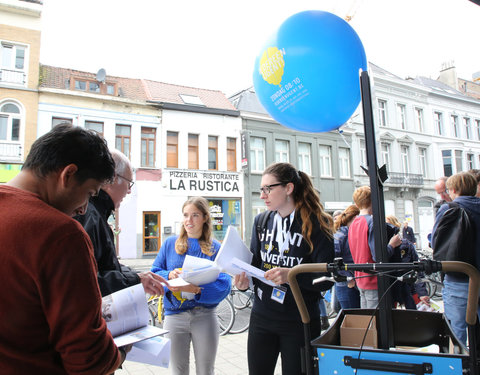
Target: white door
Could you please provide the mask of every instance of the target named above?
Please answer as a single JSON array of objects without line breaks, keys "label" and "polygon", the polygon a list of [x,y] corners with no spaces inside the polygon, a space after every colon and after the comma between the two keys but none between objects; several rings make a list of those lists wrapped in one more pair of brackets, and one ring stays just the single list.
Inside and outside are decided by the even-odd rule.
[{"label": "white door", "polygon": [[420,244],[417,244],[417,247],[424,249],[428,248],[428,239],[427,237],[429,233],[431,233],[434,223],[433,206],[433,202],[427,199],[420,198],[418,201],[419,226],[420,236]]}]

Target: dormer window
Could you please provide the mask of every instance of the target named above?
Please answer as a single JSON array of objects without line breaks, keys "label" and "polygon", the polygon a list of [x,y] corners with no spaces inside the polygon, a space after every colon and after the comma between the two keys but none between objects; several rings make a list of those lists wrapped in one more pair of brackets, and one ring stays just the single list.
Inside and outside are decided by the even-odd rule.
[{"label": "dormer window", "polygon": [[198,96],[182,94],[179,94],[179,95],[185,104],[201,106],[206,106]]},{"label": "dormer window", "polygon": [[97,93],[107,95],[112,95],[116,96],[118,91],[117,90],[117,84],[112,82],[107,82],[105,83],[87,79],[83,78],[70,77],[70,87],[68,87],[72,90],[83,91],[93,93]]}]

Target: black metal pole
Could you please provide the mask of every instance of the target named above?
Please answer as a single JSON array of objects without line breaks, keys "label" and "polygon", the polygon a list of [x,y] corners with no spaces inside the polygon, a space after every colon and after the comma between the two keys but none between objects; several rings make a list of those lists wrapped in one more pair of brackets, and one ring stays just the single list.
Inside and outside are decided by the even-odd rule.
[{"label": "black metal pole", "polygon": [[[375,246],[376,262],[388,262],[388,255],[386,250],[387,242],[385,219],[383,188],[383,181],[380,177],[379,170],[377,165],[376,142],[375,137],[370,84],[368,72],[362,71],[360,77],[360,81],[364,122],[366,151],[371,192],[372,210]],[[378,276],[379,315],[379,348],[384,349],[389,349],[393,344],[393,329],[391,309],[392,309],[392,302],[389,294],[382,298],[388,287],[387,279],[383,276]]]}]

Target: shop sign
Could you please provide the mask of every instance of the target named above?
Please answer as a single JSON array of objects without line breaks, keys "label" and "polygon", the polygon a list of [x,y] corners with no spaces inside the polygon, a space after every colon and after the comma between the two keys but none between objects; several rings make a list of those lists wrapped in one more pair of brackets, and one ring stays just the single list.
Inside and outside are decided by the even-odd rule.
[{"label": "shop sign", "polygon": [[167,170],[163,174],[168,176],[168,184],[169,190],[185,193],[203,195],[207,195],[211,193],[215,195],[226,195],[233,194],[236,196],[241,195],[240,190],[240,173],[201,171]]}]

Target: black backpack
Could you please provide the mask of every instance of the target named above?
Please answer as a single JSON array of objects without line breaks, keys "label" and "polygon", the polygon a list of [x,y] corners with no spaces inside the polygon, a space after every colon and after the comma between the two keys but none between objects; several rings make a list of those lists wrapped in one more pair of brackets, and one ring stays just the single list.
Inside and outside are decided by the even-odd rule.
[{"label": "black backpack", "polygon": [[[468,212],[458,204],[453,202],[448,202],[449,207],[439,221],[435,233],[432,234],[432,242],[435,243],[433,250],[433,259],[439,261],[461,261],[476,266],[475,261],[475,248],[476,230],[475,225]],[[454,276],[467,277],[459,273]]]},{"label": "black backpack", "polygon": [[261,235],[263,231],[263,230],[266,226],[266,224],[273,211],[266,210],[261,213],[260,214],[257,221],[256,228],[258,238],[261,239]]}]

